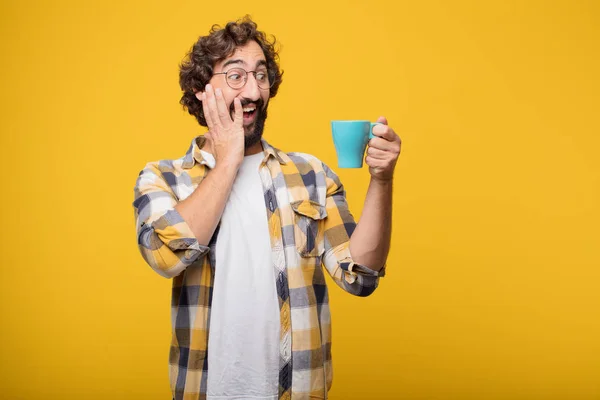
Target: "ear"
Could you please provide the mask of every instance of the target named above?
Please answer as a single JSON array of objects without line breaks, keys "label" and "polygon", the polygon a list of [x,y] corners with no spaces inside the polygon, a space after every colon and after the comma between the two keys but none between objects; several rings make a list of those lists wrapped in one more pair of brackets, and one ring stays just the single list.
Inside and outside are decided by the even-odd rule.
[{"label": "ear", "polygon": [[200,101],[202,101],[202,93],[204,92],[198,91],[195,93],[195,97]]}]

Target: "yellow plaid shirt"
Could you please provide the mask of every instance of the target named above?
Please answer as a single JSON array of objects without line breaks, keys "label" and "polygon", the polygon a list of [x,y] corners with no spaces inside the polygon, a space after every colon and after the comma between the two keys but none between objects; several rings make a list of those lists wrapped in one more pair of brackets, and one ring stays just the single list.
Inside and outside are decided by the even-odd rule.
[{"label": "yellow plaid shirt", "polygon": [[[334,172],[316,158],[306,154],[281,152],[263,140],[264,158],[260,167],[260,175],[264,191],[280,311],[280,346],[279,399],[325,399],[332,382],[331,341],[331,322],[327,288],[322,266],[342,289],[357,296],[367,296],[375,290],[384,271],[377,272],[352,261],[349,250],[349,239],[356,225],[355,221],[348,208],[343,187]],[[170,352],[170,382],[174,400],[206,399],[208,362],[207,354],[214,270],[218,265],[214,250],[218,228],[208,246],[199,244],[190,228],[174,208],[177,203],[190,195],[211,170],[200,153],[205,139],[201,136],[194,139],[184,158],[148,163],[136,181],[134,205],[139,249],[144,259],[158,274],[173,279],[172,298],[172,338]]]}]

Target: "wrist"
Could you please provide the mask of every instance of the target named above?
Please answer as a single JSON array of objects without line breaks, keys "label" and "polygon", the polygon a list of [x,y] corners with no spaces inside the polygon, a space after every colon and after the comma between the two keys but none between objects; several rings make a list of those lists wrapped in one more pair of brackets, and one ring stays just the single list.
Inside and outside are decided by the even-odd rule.
[{"label": "wrist", "polygon": [[236,175],[242,163],[243,158],[238,159],[231,157],[227,157],[229,158],[224,158],[216,161],[215,170],[219,174]]},{"label": "wrist", "polygon": [[376,185],[383,186],[391,186],[393,182],[393,176],[384,178],[381,177],[371,176],[371,183]]}]

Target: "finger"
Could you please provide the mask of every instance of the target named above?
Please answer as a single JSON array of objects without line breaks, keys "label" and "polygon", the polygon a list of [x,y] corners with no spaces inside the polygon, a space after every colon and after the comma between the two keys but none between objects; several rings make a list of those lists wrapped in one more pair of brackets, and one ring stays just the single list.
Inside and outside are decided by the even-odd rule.
[{"label": "finger", "polygon": [[203,109],[204,116],[207,123],[207,125],[209,129],[209,131],[212,130],[213,125],[212,120],[209,113],[206,96],[206,92],[202,92],[201,97],[201,101]]},{"label": "finger", "polygon": [[369,147],[370,147],[381,150],[388,151],[393,151],[397,145],[397,144],[388,140],[384,138],[379,137],[375,137],[371,139],[370,139],[368,143]]},{"label": "finger", "polygon": [[386,125],[388,124],[386,117],[382,116],[380,116],[377,120],[376,122]]},{"label": "finger", "polygon": [[377,159],[370,156],[367,156],[365,159],[366,164],[370,167],[373,168],[384,168],[387,164],[387,162],[383,160]]},{"label": "finger", "polygon": [[397,136],[392,128],[387,125],[380,124],[373,127],[373,134],[378,137],[385,139],[389,141],[395,141]]},{"label": "finger", "polygon": [[218,113],[216,102],[215,94],[212,85],[208,84],[207,83],[206,88],[207,106],[209,111],[210,117],[212,121],[214,126],[222,126]]},{"label": "finger", "polygon": [[217,88],[215,91],[215,97],[217,108],[219,118],[221,122],[221,125],[225,126],[229,126],[231,124],[232,120],[229,113],[221,88]]},{"label": "finger", "polygon": [[241,127],[243,124],[243,108],[241,104],[241,100],[238,97],[234,98],[234,124]]},{"label": "finger", "polygon": [[390,152],[378,149],[373,147],[369,147],[367,150],[367,155],[376,159],[386,160],[390,158]]}]

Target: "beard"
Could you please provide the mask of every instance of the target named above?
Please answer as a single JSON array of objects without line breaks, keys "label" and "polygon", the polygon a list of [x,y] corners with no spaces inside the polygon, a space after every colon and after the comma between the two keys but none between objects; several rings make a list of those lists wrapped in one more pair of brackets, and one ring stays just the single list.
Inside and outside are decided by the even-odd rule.
[{"label": "beard", "polygon": [[[257,101],[253,101],[246,99],[241,100],[242,107],[252,103],[256,104],[256,114],[254,122],[248,126],[244,126],[244,130],[245,148],[247,149],[261,141],[267,116],[268,101],[266,105],[260,97]],[[234,105],[233,101],[230,106],[230,115],[233,117],[235,113]]]}]

